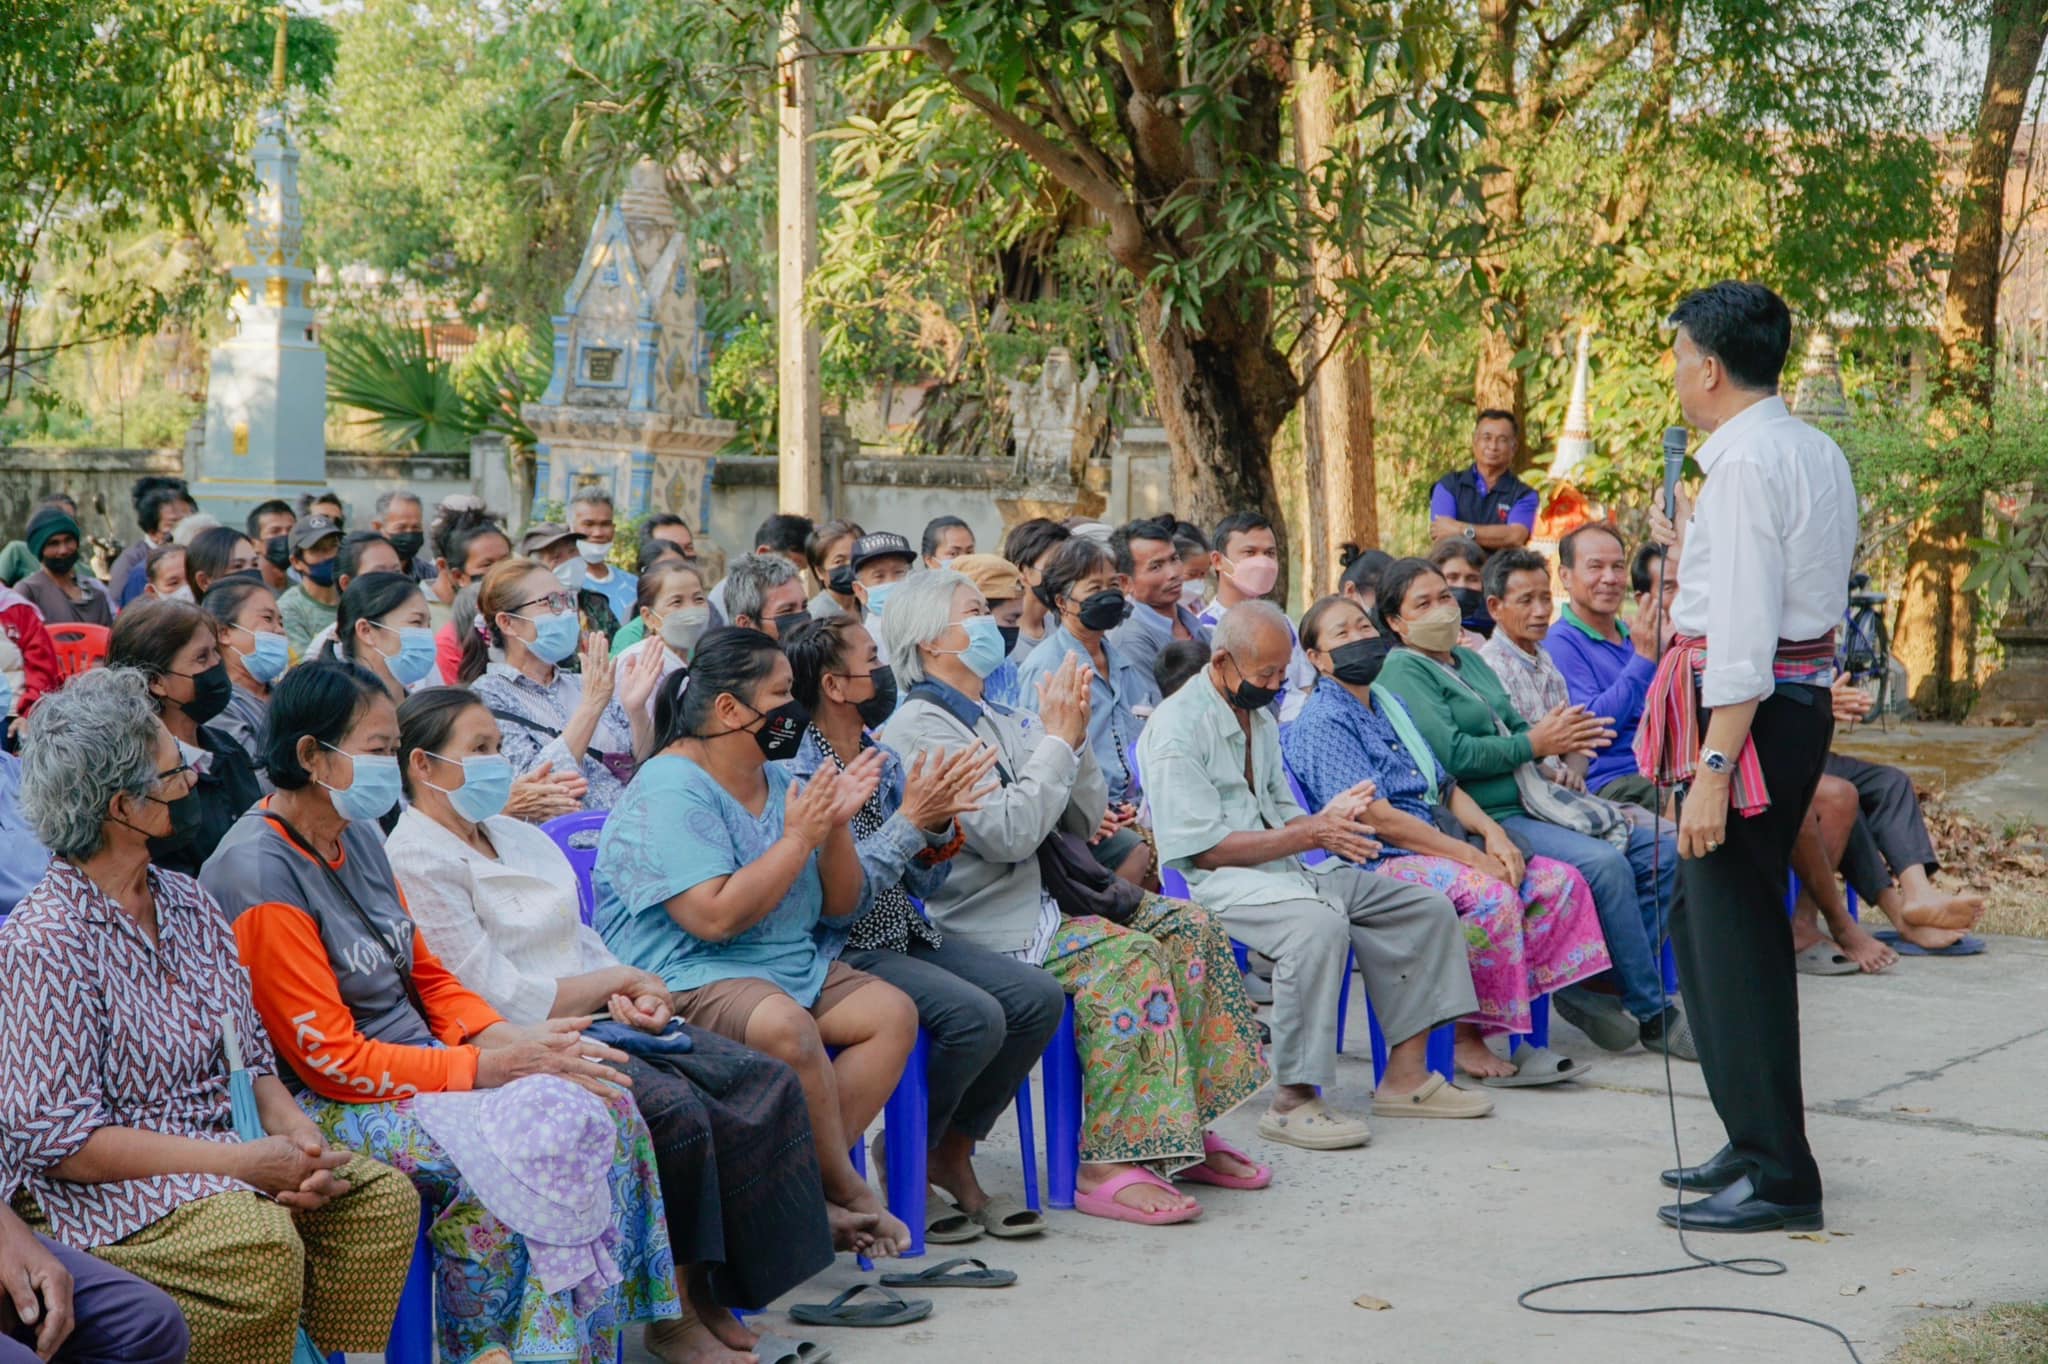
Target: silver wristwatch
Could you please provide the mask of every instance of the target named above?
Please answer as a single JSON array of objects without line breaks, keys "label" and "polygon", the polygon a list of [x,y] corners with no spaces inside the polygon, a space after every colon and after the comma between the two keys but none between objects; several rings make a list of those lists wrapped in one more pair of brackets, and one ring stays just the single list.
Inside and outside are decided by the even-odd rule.
[{"label": "silver wristwatch", "polygon": [[1464,528],[1462,532],[1463,537],[1469,541],[1476,541],[1476,535],[1477,527],[1473,524],[1467,524]]},{"label": "silver wristwatch", "polygon": [[1699,765],[1706,770],[1719,774],[1726,775],[1733,767],[1733,760],[1726,754],[1717,750],[1708,748],[1701,751]]}]

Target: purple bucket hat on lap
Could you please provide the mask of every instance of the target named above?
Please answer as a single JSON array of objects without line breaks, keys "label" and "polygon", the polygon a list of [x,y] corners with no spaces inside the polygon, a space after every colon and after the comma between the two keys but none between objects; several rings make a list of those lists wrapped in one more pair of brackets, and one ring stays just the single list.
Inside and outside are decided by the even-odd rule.
[{"label": "purple bucket hat on lap", "polygon": [[560,1076],[529,1076],[494,1090],[420,1094],[411,1103],[427,1133],[446,1151],[487,1210],[526,1241],[532,1268],[549,1294],[572,1290],[578,1310],[594,1307],[602,1292],[623,1279],[608,1249],[617,1241],[609,1179],[619,1140],[610,1111],[598,1097]]}]

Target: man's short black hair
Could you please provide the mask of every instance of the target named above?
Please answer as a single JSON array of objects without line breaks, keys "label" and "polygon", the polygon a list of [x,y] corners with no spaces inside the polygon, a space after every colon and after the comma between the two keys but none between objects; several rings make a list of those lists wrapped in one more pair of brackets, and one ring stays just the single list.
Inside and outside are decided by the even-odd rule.
[{"label": "man's short black hair", "polygon": [[1048,518],[1038,517],[1021,522],[1010,530],[1005,539],[1002,551],[1004,557],[1020,570],[1034,566],[1046,553],[1071,538],[1072,533],[1064,526]]},{"label": "man's short black hair", "polygon": [[1512,547],[1495,552],[1486,564],[1483,574],[1484,591],[1488,598],[1506,599],[1510,578],[1517,572],[1534,571],[1543,574],[1547,584],[1549,577],[1549,562],[1541,553],[1522,547]]},{"label": "man's short black hair", "polygon": [[1175,640],[1165,646],[1155,661],[1153,669],[1155,678],[1163,697],[1172,695],[1190,680],[1199,675],[1208,664],[1211,656],[1210,647],[1199,640]]},{"label": "man's short black hair", "polygon": [[1206,536],[1197,524],[1184,520],[1172,520],[1173,543],[1177,552],[1184,558],[1192,552],[1210,553],[1212,548]]},{"label": "man's short black hair", "polygon": [[190,500],[189,489],[184,479],[172,476],[145,475],[135,480],[131,487],[131,505],[139,514],[145,499],[153,493],[166,490],[174,491]]},{"label": "man's short black hair", "polygon": [[1561,564],[1568,569],[1576,566],[1577,545],[1582,538],[1591,534],[1601,534],[1610,537],[1625,553],[1626,544],[1619,530],[1609,523],[1595,520],[1587,522],[1575,528],[1560,541],[1558,551]]},{"label": "man's short black hair", "polygon": [[177,481],[175,486],[159,486],[144,495],[137,508],[138,523],[146,533],[154,534],[160,529],[163,510],[167,507],[180,502],[196,509],[195,504],[181,481]]},{"label": "man's short black hair", "polygon": [[1635,593],[1646,594],[1656,590],[1657,564],[1665,559],[1666,549],[1652,540],[1640,546],[1632,557],[1630,569],[1631,587]]},{"label": "man's short black hair", "polygon": [[767,517],[757,529],[755,535],[755,546],[778,554],[803,554],[814,526],[810,518],[798,514],[778,513]]},{"label": "man's short black hair", "polygon": [[257,504],[251,511],[244,522],[248,537],[253,540],[258,538],[261,524],[265,517],[281,514],[292,515],[296,521],[297,515],[290,503],[280,498],[273,498]]},{"label": "man's short black hair", "polygon": [[1696,347],[1718,358],[1736,384],[1751,390],[1776,391],[1790,348],[1791,318],[1788,306],[1774,291],[1760,284],[1738,281],[1722,281],[1691,293],[1678,304],[1668,319],[1675,326],[1683,328]]},{"label": "man's short black hair", "polygon": [[1227,545],[1231,535],[1259,530],[1274,530],[1272,522],[1263,514],[1253,511],[1242,511],[1225,517],[1218,524],[1211,541],[1214,550],[1228,554]]},{"label": "man's short black hair", "polygon": [[1154,541],[1174,548],[1174,528],[1171,520],[1162,518],[1149,519],[1134,519],[1115,530],[1110,537],[1109,546],[1119,573],[1128,576],[1136,572],[1136,561],[1130,547],[1134,540]]},{"label": "man's short black hair", "polygon": [[1507,422],[1519,433],[1519,422],[1512,412],[1504,409],[1494,408],[1487,408],[1479,411],[1475,419],[1475,428],[1480,425],[1490,420],[1503,420]]}]

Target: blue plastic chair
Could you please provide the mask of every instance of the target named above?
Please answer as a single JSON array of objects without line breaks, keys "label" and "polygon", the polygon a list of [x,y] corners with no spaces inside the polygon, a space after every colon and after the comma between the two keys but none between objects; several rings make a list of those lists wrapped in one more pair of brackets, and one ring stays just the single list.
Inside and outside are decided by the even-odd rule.
[{"label": "blue plastic chair", "polygon": [[605,811],[587,811],[561,816],[542,825],[542,831],[548,834],[562,850],[577,876],[581,919],[585,925],[591,924],[594,913],[594,896],[591,881],[597,856],[598,837],[609,813]]},{"label": "blue plastic chair", "polygon": [[[925,1255],[925,1228],[928,1215],[928,1191],[929,1099],[927,1077],[928,1042],[921,1027],[897,1085],[885,1103],[883,1113],[887,1143],[885,1157],[888,1208],[909,1228],[910,1246],[899,1258],[916,1258]],[[857,1134],[849,1153],[856,1170],[866,1177],[865,1134]],[[872,1268],[865,1256],[861,1257],[863,1268]]]},{"label": "blue plastic chair", "polygon": [[[1082,1102],[1080,1061],[1075,1034],[1072,996],[1067,997],[1061,1021],[1042,1055],[1041,1068],[1046,1124],[1046,1200],[1053,1208],[1069,1210],[1073,1207],[1078,1174]],[[1019,1087],[1016,1101],[1027,1207],[1041,1212],[1040,1193],[1029,1077]]]}]

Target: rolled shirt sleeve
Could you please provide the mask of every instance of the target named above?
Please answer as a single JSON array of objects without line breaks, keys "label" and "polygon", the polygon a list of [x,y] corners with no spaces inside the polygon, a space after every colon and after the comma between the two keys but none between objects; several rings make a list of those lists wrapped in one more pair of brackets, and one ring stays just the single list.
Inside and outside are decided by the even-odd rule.
[{"label": "rolled shirt sleeve", "polygon": [[1532,489],[1516,500],[1508,513],[1507,523],[1521,526],[1533,533],[1539,505],[1539,494]]},{"label": "rolled shirt sleeve", "polygon": [[1457,515],[1457,506],[1455,493],[1450,486],[1450,481],[1448,477],[1437,482],[1432,489],[1429,508],[1432,518],[1446,518],[1455,519]]},{"label": "rolled shirt sleeve", "polygon": [[1694,516],[1713,539],[1708,596],[1708,657],[1701,683],[1701,702],[1707,709],[1762,699],[1772,693],[1783,605],[1785,558],[1779,507],[1763,467],[1754,461],[1729,459],[1713,472]]}]

